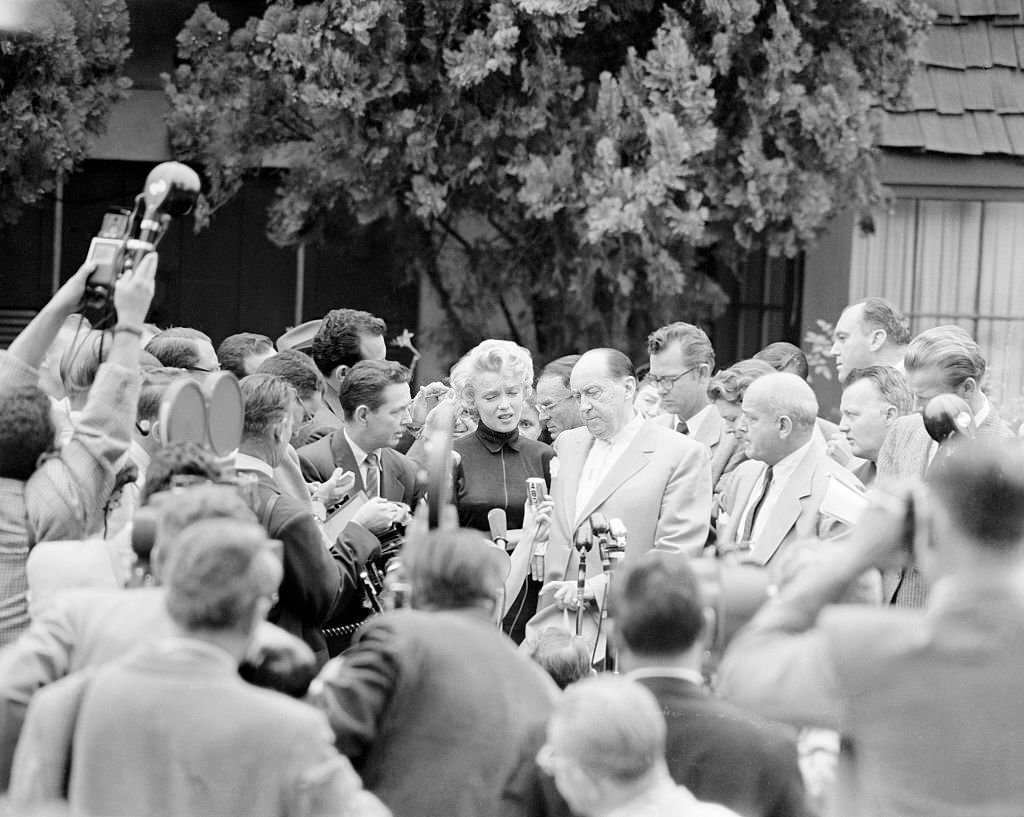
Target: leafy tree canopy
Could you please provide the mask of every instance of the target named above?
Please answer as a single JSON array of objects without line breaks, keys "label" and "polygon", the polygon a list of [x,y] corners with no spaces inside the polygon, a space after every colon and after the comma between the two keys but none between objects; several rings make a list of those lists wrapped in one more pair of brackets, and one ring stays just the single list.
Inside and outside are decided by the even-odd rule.
[{"label": "leafy tree canopy", "polygon": [[[235,195],[246,175],[271,162],[288,167],[270,214],[270,236],[281,245],[309,239],[347,218],[364,224],[388,218],[408,250],[411,267],[430,277],[463,343],[485,334],[509,334],[551,355],[598,342],[626,347],[662,319],[708,320],[723,307],[724,293],[692,263],[696,246],[740,251],[763,242],[774,254],[794,254],[820,233],[829,218],[845,206],[868,208],[882,198],[872,154],[876,106],[899,104],[930,14],[922,0],[337,0],[301,3],[280,0],[238,31],[201,5],[177,38],[181,65],[167,81],[172,139],[178,152],[202,164],[210,180],[209,205],[213,210]],[[505,312],[509,326],[493,320],[494,306]]]},{"label": "leafy tree canopy", "polygon": [[4,131],[0,144],[0,226],[16,223],[24,205],[34,203],[52,189],[57,178],[71,172],[86,156],[91,136],[103,131],[112,103],[122,98],[131,83],[122,73],[130,52],[128,45],[129,20],[124,0],[34,0],[29,6],[31,13],[23,30],[15,32],[0,32],[0,122]]}]

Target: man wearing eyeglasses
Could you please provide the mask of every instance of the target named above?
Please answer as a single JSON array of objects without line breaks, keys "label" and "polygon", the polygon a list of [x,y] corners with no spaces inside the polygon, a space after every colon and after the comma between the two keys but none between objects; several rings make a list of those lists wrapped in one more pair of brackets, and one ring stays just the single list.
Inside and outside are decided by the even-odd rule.
[{"label": "man wearing eyeglasses", "polygon": [[716,486],[735,452],[736,438],[726,433],[721,415],[708,397],[707,390],[715,365],[715,353],[707,334],[696,326],[683,322],[676,322],[657,329],[648,338],[648,349],[650,356],[650,373],[648,377],[660,394],[662,408],[666,413],[657,418],[658,422],[707,446],[712,453],[712,477]]},{"label": "man wearing eyeglasses", "polygon": [[[560,433],[554,447],[560,462],[551,488],[554,505],[551,536],[545,566],[548,600],[572,610],[576,607],[578,559],[573,543],[582,523],[598,510],[607,518],[620,518],[628,529],[627,561],[653,548],[699,555],[707,539],[711,509],[711,473],[709,448],[684,435],[644,419],[632,406],[638,384],[631,360],[615,349],[593,349],[583,355],[572,371],[570,386],[585,426]],[[588,560],[586,598],[602,604],[606,586],[596,550]]]}]

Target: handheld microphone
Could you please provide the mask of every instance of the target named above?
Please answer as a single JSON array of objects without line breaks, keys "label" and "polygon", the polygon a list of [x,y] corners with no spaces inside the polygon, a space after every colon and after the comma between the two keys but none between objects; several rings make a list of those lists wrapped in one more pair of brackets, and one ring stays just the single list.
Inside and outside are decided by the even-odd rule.
[{"label": "handheld microphone", "polygon": [[598,550],[602,565],[602,569],[606,572],[611,569],[611,563],[608,550],[608,546],[611,542],[609,523],[606,517],[600,512],[594,512],[589,519],[593,535],[597,542]]},{"label": "handheld microphone", "polygon": [[491,540],[497,545],[507,551],[509,547],[506,512],[502,509],[498,508],[494,508],[489,511],[487,515]]}]

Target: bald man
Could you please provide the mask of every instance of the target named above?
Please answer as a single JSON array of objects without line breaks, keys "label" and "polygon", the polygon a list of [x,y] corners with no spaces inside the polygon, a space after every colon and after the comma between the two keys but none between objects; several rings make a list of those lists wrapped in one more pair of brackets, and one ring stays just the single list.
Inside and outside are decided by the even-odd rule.
[{"label": "bald man", "polygon": [[742,551],[745,558],[762,565],[779,564],[782,555],[800,540],[832,537],[843,531],[855,518],[863,491],[862,483],[845,468],[829,458],[823,442],[813,434],[818,411],[817,399],[807,383],[792,373],[774,373],[755,380],[745,392],[742,414],[737,424],[748,460],[737,468],[723,498],[727,521],[719,523],[725,545]]},{"label": "bald man", "polygon": [[[559,463],[551,489],[554,507],[546,566],[550,589],[557,589],[556,601],[574,605],[578,564],[573,544],[583,522],[596,512],[623,521],[628,531],[627,562],[652,548],[699,555],[707,538],[711,504],[711,475],[709,447],[643,417],[632,407],[637,385],[633,364],[623,353],[613,349],[596,349],[586,352],[574,366],[570,379],[571,394],[578,406],[585,426],[560,433],[554,445]],[[603,599],[601,564],[596,552],[588,561],[587,598]]]}]

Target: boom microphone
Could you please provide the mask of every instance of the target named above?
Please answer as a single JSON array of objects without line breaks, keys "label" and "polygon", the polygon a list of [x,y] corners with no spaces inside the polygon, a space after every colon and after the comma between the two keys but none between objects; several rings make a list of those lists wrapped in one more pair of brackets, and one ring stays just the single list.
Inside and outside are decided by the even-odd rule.
[{"label": "boom microphone", "polygon": [[487,515],[489,526],[491,540],[497,545],[507,551],[509,546],[506,511],[497,507],[489,511]]},{"label": "boom microphone", "polygon": [[198,173],[180,162],[164,162],[152,169],[148,175],[141,195],[145,207],[140,226],[139,238],[144,241],[155,244],[168,220],[185,215],[190,212],[198,197],[201,185]]}]

